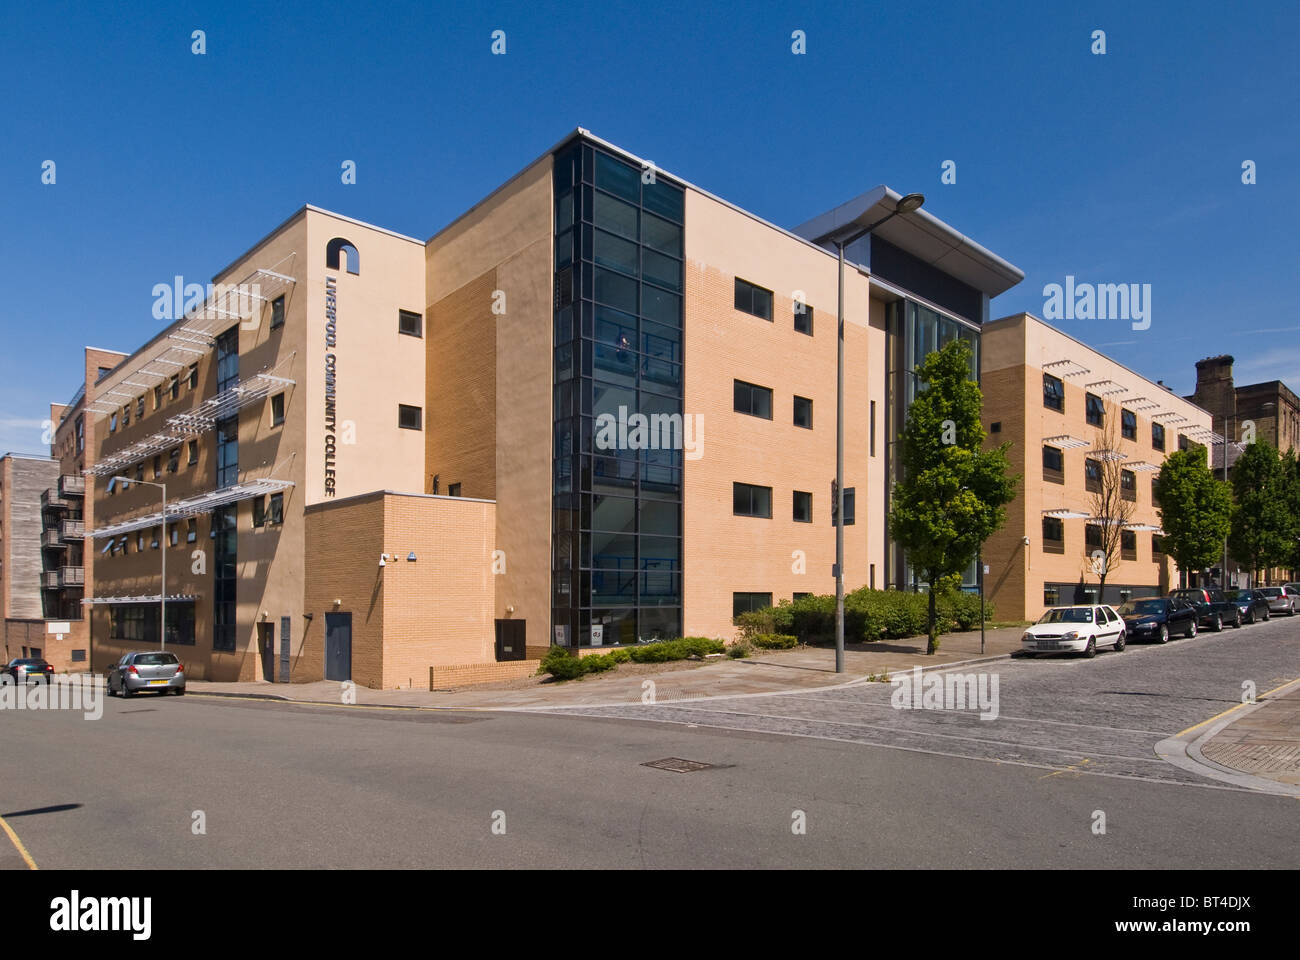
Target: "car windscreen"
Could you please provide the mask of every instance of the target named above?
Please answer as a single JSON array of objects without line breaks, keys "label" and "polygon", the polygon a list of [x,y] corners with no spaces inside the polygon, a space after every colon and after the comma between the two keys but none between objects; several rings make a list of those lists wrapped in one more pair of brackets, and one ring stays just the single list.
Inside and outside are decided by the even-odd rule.
[{"label": "car windscreen", "polygon": [[134,660],[135,665],[147,665],[151,666],[158,665],[171,665],[177,663],[178,659],[174,654],[166,652],[157,652],[137,655]]},{"label": "car windscreen", "polygon": [[1158,599],[1127,601],[1118,609],[1122,616],[1141,616],[1158,615],[1166,612],[1166,601]]},{"label": "car windscreen", "polygon": [[37,659],[25,658],[23,659],[18,659],[12,662],[11,665],[26,666],[45,666],[47,662],[42,659]]},{"label": "car windscreen", "polygon": [[1093,613],[1091,608],[1054,608],[1045,612],[1038,622],[1043,623],[1093,623]]}]

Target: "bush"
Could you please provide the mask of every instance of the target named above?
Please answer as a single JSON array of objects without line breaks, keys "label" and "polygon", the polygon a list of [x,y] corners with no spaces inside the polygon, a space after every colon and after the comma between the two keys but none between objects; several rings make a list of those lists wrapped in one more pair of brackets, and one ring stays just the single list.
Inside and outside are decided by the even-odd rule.
[{"label": "bush", "polygon": [[723,641],[704,637],[690,637],[648,644],[611,649],[608,653],[577,657],[566,647],[552,646],[540,663],[538,672],[549,674],[558,680],[576,679],[588,673],[603,672],[625,662],[660,663],[685,659],[693,656],[702,657],[708,654],[723,654],[726,650]]},{"label": "bush", "polygon": [[773,634],[762,634],[754,637],[752,642],[754,646],[764,649],[790,649],[798,645],[798,639],[795,635]]},{"label": "bush", "polygon": [[752,651],[750,640],[745,639],[741,639],[730,645],[727,649],[727,656],[732,659],[739,659],[748,658]]},{"label": "bush", "polygon": [[582,675],[586,672],[582,659],[573,655],[568,649],[558,646],[552,646],[540,662],[538,673],[548,673],[557,680],[565,680],[574,679]]},{"label": "bush", "polygon": [[[845,637],[847,642],[868,642],[917,636],[926,633],[928,612],[927,593],[860,588],[845,596]],[[835,596],[827,594],[805,596],[793,601],[782,601],[778,606],[743,614],[735,619],[742,638],[760,647],[759,637],[791,634],[800,642],[812,644],[833,642],[835,633]],[[939,633],[979,628],[979,595],[941,589],[936,594],[936,627]],[[986,619],[993,620],[993,606],[986,603]]]}]

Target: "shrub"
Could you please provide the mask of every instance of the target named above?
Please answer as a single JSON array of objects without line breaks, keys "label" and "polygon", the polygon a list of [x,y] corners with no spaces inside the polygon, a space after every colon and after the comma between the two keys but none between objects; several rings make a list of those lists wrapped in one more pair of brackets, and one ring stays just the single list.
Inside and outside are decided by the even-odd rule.
[{"label": "shrub", "polygon": [[732,659],[739,659],[748,658],[752,651],[751,642],[746,639],[741,639],[730,645],[727,649],[727,656]]},{"label": "shrub", "polygon": [[[860,588],[845,596],[845,637],[847,642],[868,642],[917,636],[926,633],[928,610],[927,593]],[[735,618],[742,637],[761,647],[758,637],[774,635],[794,635],[801,643],[832,643],[835,633],[835,596],[827,594],[805,596],[793,601],[783,601],[778,606],[748,613]],[[942,588],[936,595],[936,625],[939,632],[976,629],[979,625],[979,596]],[[993,607],[986,603],[985,619],[993,619]]]},{"label": "shrub", "polygon": [[765,649],[790,649],[798,645],[798,639],[795,635],[773,634],[764,634],[753,637],[753,645]]},{"label": "shrub", "polygon": [[539,673],[548,673],[557,680],[567,680],[577,678],[586,672],[582,659],[573,655],[568,649],[558,646],[552,646],[540,662]]},{"label": "shrub", "polygon": [[564,647],[552,646],[540,663],[538,673],[548,673],[558,680],[575,679],[588,673],[603,672],[625,662],[660,663],[727,652],[722,640],[702,637],[689,637],[629,647],[615,648],[604,654],[594,654],[578,657]]}]

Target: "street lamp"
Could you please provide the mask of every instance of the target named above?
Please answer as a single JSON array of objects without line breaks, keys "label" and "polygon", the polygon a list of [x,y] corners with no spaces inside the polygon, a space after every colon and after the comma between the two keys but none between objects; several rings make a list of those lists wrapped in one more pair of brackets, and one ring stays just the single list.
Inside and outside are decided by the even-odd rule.
[{"label": "street lamp", "polygon": [[836,414],[837,431],[836,478],[834,499],[836,544],[834,572],[836,585],[836,673],[844,673],[844,524],[843,494],[844,484],[844,341],[845,324],[844,303],[844,250],[846,246],[865,236],[896,215],[910,213],[920,208],[926,199],[920,193],[911,193],[900,198],[892,212],[866,227],[855,228],[850,224],[851,232],[832,239],[837,249],[838,265],[837,403]]},{"label": "street lamp", "polygon": [[134,483],[153,486],[160,488],[162,492],[162,507],[160,539],[161,543],[160,615],[160,650],[165,648],[165,608],[166,598],[165,587],[167,544],[166,493],[166,484],[130,478],[121,475],[117,475],[110,478],[107,488],[111,491],[116,483],[120,482],[128,486]]}]

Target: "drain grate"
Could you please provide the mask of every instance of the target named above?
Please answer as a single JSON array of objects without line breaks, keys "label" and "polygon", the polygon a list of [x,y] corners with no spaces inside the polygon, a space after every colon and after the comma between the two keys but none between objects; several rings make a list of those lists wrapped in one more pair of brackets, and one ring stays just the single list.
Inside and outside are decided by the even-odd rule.
[{"label": "drain grate", "polygon": [[714,765],[702,762],[678,758],[666,758],[643,763],[641,765],[667,771],[681,773],[689,773],[712,768]]},{"label": "drain grate", "polygon": [[1211,760],[1247,773],[1291,773],[1300,772],[1300,747],[1291,747],[1278,744],[1240,744],[1208,749],[1203,749],[1203,754]]}]

